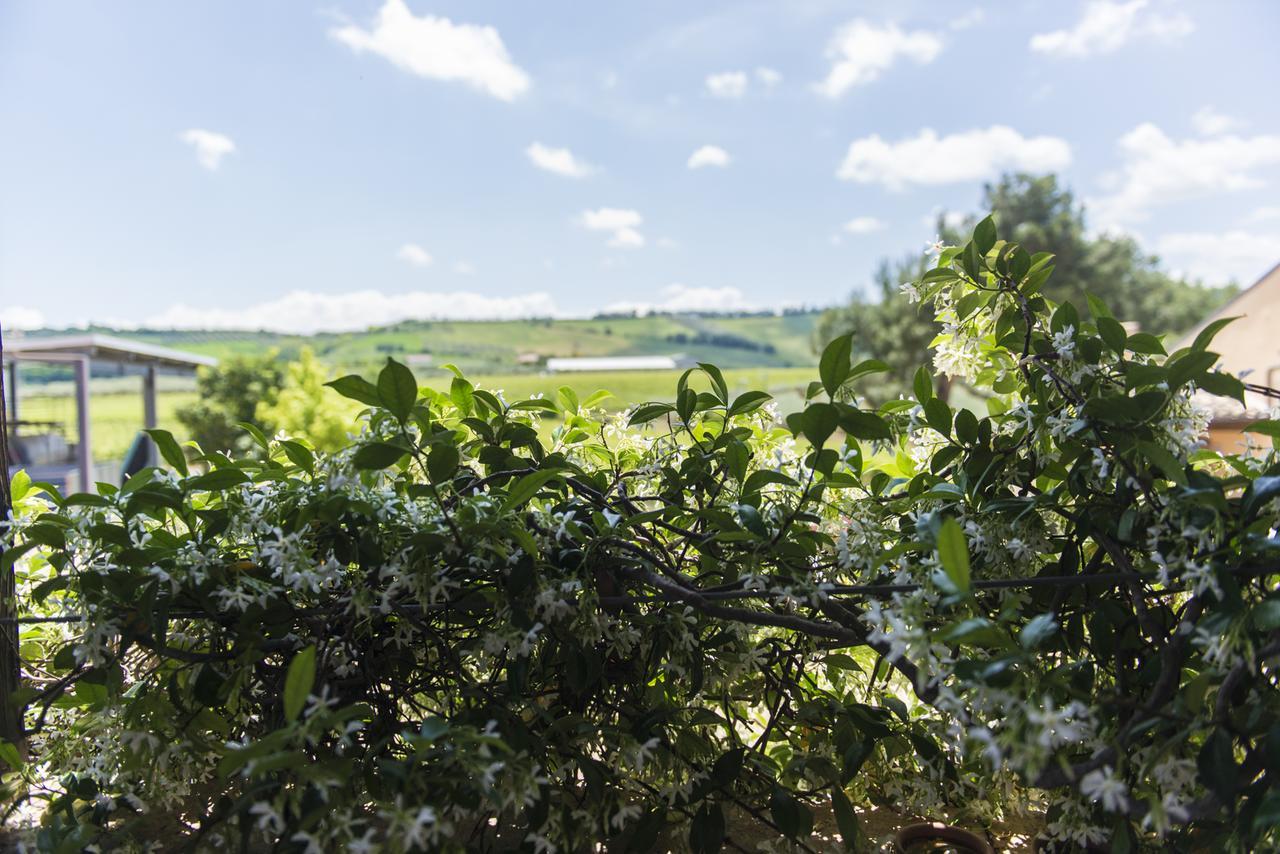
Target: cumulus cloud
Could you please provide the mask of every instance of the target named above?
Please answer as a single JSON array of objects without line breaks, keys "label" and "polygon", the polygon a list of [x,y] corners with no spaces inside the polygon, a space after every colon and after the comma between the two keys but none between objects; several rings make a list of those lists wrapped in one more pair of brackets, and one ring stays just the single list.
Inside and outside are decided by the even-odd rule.
[{"label": "cumulus cloud", "polygon": [[330,29],[330,36],[359,53],[370,52],[382,57],[404,71],[429,79],[461,82],[501,100],[510,102],[527,91],[531,84],[529,75],[513,62],[497,30],[493,27],[454,23],[448,18],[429,15],[416,17],[403,0],[385,0],[378,12],[370,29],[351,24]]},{"label": "cumulus cloud", "polygon": [[719,146],[711,145],[703,145],[691,154],[687,162],[687,168],[692,169],[697,169],[705,167],[725,167],[730,164],[731,158],[728,152]]},{"label": "cumulus cloud", "polygon": [[430,266],[434,261],[433,257],[423,248],[416,244],[408,243],[401,246],[397,253],[397,258],[413,266],[420,267]]},{"label": "cumulus cloud", "polygon": [[1105,228],[1120,227],[1145,219],[1151,209],[1164,204],[1231,191],[1253,189],[1265,185],[1257,173],[1260,168],[1280,164],[1280,135],[1230,136],[1173,140],[1153,123],[1143,123],[1121,137],[1119,144],[1124,162],[1121,169],[1107,178],[1109,193],[1091,201],[1096,224]]},{"label": "cumulus cloud", "polygon": [[748,74],[743,71],[729,71],[708,75],[705,80],[706,89],[712,96],[720,98],[742,98],[746,94],[748,87]]},{"label": "cumulus cloud", "polygon": [[884,229],[886,225],[883,221],[873,216],[858,216],[845,223],[842,227],[843,231],[855,235],[864,235],[876,232]]},{"label": "cumulus cloud", "polygon": [[1148,11],[1149,0],[1130,0],[1124,3],[1112,0],[1094,0],[1086,4],[1082,16],[1073,27],[1032,35],[1029,47],[1034,51],[1057,57],[1082,58],[1116,51],[1134,39],[1143,38],[1171,41],[1184,37],[1194,30],[1194,24],[1186,14],[1172,12]]},{"label": "cumulus cloud", "polygon": [[969,29],[982,23],[985,19],[985,10],[981,8],[975,7],[969,11],[951,20],[949,24],[950,28],[957,31]]},{"label": "cumulus cloud", "polygon": [[1071,163],[1071,148],[1065,140],[1050,136],[1025,137],[1012,128],[1000,125],[940,137],[928,127],[915,136],[896,142],[888,142],[874,134],[852,142],[837,172],[838,178],[859,183],[878,183],[895,190],[911,184],[932,185],[977,180],[993,176],[1004,170],[1052,171],[1064,168]]},{"label": "cumulus cloud", "polygon": [[595,171],[595,167],[577,157],[567,148],[554,148],[535,141],[525,150],[529,160],[540,169],[570,178],[586,178]]},{"label": "cumulus cloud", "polygon": [[320,332],[357,330],[409,320],[513,319],[556,315],[558,311],[552,297],[544,291],[508,297],[494,297],[467,291],[443,292],[418,291],[390,294],[372,289],[333,295],[297,289],[279,298],[243,307],[197,307],[179,304],[147,319],[145,325],[152,328],[213,329],[259,329],[300,334]]},{"label": "cumulus cloud", "polygon": [[934,33],[922,30],[903,31],[895,23],[879,26],[863,19],[856,19],[842,27],[831,40],[826,53],[832,64],[826,78],[815,86],[817,91],[830,98],[838,98],[854,87],[871,83],[901,59],[908,59],[919,64],[928,64],[938,56],[943,47],[942,39]]},{"label": "cumulus cloud", "polygon": [[1210,106],[1206,106],[1197,111],[1192,117],[1192,123],[1197,132],[1206,136],[1217,136],[1243,127],[1245,123],[1235,118],[1218,112]]},{"label": "cumulus cloud", "polygon": [[642,216],[635,210],[603,207],[593,210],[584,210],[577,220],[580,225],[588,230],[610,232],[609,246],[617,248],[638,248],[644,246],[645,238],[638,230],[643,221]]},{"label": "cumulus cloud", "polygon": [[660,300],[654,302],[632,301],[615,302],[604,309],[611,313],[632,311],[642,314],[661,312],[720,312],[754,310],[755,306],[746,300],[741,290],[733,286],[718,287],[693,287],[678,283],[673,283],[661,289]]},{"label": "cumulus cloud", "polygon": [[43,328],[46,324],[45,316],[40,310],[24,306],[12,305],[0,309],[0,328],[7,330],[29,330]]},{"label": "cumulus cloud", "polygon": [[217,170],[223,157],[236,151],[236,146],[233,140],[224,134],[197,128],[193,128],[184,131],[179,135],[179,139],[192,147],[201,166],[210,171]]},{"label": "cumulus cloud", "polygon": [[755,77],[757,81],[767,89],[771,88],[779,84],[783,80],[783,75],[775,69],[762,66],[755,69]]},{"label": "cumulus cloud", "polygon": [[1246,285],[1251,284],[1280,260],[1280,234],[1270,233],[1262,234],[1233,230],[1222,233],[1176,233],[1164,235],[1156,241],[1156,249],[1166,264],[1184,274],[1215,284],[1233,281]]}]

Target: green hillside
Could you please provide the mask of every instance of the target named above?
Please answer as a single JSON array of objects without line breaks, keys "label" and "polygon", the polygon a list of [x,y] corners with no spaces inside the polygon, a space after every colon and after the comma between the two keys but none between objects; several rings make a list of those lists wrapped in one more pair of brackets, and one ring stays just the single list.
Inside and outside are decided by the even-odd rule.
[{"label": "green hillside", "polygon": [[414,359],[416,372],[424,373],[450,362],[470,373],[485,374],[540,370],[537,364],[521,365],[516,358],[525,353],[541,357],[660,355],[682,354],[698,361],[710,361],[727,368],[786,367],[814,365],[810,339],[819,313],[807,312],[781,315],[724,316],[662,315],[565,320],[539,319],[508,321],[408,321],[391,326],[346,333],[322,333],[310,336],[245,331],[95,330],[151,343],[218,357],[260,353],[275,348],[287,359],[309,345],[322,360],[339,370],[364,371],[382,362],[390,354],[402,360],[413,354],[430,354],[430,365]]}]

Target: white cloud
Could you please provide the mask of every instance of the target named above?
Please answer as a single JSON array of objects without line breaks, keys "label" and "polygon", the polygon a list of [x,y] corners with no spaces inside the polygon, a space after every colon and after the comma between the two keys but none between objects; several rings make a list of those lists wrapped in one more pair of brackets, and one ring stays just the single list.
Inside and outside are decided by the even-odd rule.
[{"label": "white cloud", "polygon": [[1188,275],[1216,285],[1231,280],[1246,285],[1251,284],[1269,269],[1280,262],[1280,233],[1258,234],[1234,230],[1221,233],[1178,233],[1165,235],[1156,241],[1156,250],[1168,266]]},{"label": "white cloud", "polygon": [[731,158],[727,151],[719,146],[711,145],[703,145],[691,154],[687,162],[687,168],[692,169],[698,169],[704,167],[725,167],[730,164]]},{"label": "white cloud", "polygon": [[935,207],[931,212],[922,217],[921,222],[924,227],[929,230],[937,230],[939,217],[941,217],[944,225],[949,228],[958,229],[963,225],[967,215],[959,211],[948,211],[940,207]]},{"label": "white cloud", "polygon": [[369,51],[386,59],[401,69],[421,77],[438,80],[462,82],[501,100],[509,102],[526,92],[531,84],[529,75],[513,62],[497,30],[493,27],[454,23],[447,18],[428,15],[416,18],[403,0],[385,0],[369,30],[351,24],[331,29],[329,35],[358,53]]},{"label": "white cloud", "polygon": [[570,178],[584,178],[596,171],[592,165],[578,158],[568,148],[553,148],[536,141],[526,149],[526,153],[531,162],[540,169]]},{"label": "white cloud", "polygon": [[476,274],[477,270],[472,264],[464,260],[458,260],[452,266],[453,272],[459,275],[465,275],[470,276]]},{"label": "white cloud", "polygon": [[658,302],[624,301],[614,303],[606,307],[605,312],[627,312],[634,311],[640,314],[659,312],[720,312],[754,310],[755,306],[747,301],[740,289],[731,286],[719,287],[691,287],[677,282],[664,287],[660,292],[661,298]]},{"label": "white cloud", "polygon": [[895,23],[879,26],[862,19],[856,19],[839,29],[828,46],[826,53],[832,64],[826,78],[815,86],[817,91],[830,98],[837,98],[852,88],[872,82],[902,57],[920,64],[928,64],[938,56],[943,46],[942,39],[934,33],[921,30],[904,32]]},{"label": "white cloud", "polygon": [[276,299],[238,308],[198,307],[179,304],[147,319],[145,325],[151,328],[217,329],[262,329],[301,334],[329,331],[357,330],[412,319],[510,319],[559,314],[550,294],[539,292],[509,297],[494,297],[467,291],[445,292],[418,291],[389,294],[374,290],[329,294],[297,290]]},{"label": "white cloud", "polygon": [[429,266],[434,263],[434,259],[427,251],[417,244],[408,243],[401,246],[397,253],[397,258],[413,266],[420,267],[424,267]]},{"label": "white cloud", "polygon": [[933,185],[984,179],[995,175],[1003,170],[1052,171],[1064,168],[1071,163],[1071,148],[1065,140],[1050,136],[1025,137],[1011,127],[996,125],[940,137],[928,127],[914,137],[888,143],[876,134],[853,141],[837,172],[839,178],[860,183],[880,183],[891,189],[900,189],[909,184]]},{"label": "white cloud", "polygon": [[5,331],[14,330],[27,330],[43,328],[46,324],[45,316],[40,310],[23,306],[12,305],[0,309],[0,325]]},{"label": "white cloud", "polygon": [[1186,14],[1172,12],[1144,11],[1149,5],[1149,0],[1132,0],[1123,3],[1112,0],[1093,0],[1085,5],[1083,14],[1074,27],[1033,35],[1030,41],[1030,49],[1056,57],[1080,58],[1116,51],[1135,38],[1149,38],[1167,41],[1174,41],[1187,35],[1194,30],[1194,24]]},{"label": "white cloud", "polygon": [[779,84],[783,80],[783,75],[775,69],[763,66],[755,68],[755,78],[767,89],[771,88]]},{"label": "white cloud", "polygon": [[855,235],[864,235],[876,232],[884,229],[886,225],[883,221],[873,216],[858,216],[845,223],[842,228],[845,232]]},{"label": "white cloud", "polygon": [[1261,206],[1253,211],[1246,217],[1246,221],[1251,222],[1263,222],[1278,219],[1280,219],[1280,206]]},{"label": "white cloud", "polygon": [[588,230],[610,232],[611,236],[607,245],[617,248],[639,248],[645,244],[645,239],[638,229],[644,220],[636,210],[603,207],[593,210],[584,210],[578,219],[579,224]]},{"label": "white cloud", "polygon": [[951,20],[949,24],[950,28],[957,31],[969,29],[981,23],[985,18],[985,10],[979,7],[975,7],[969,11]]},{"label": "white cloud", "polygon": [[236,151],[236,146],[233,140],[223,134],[203,129],[193,128],[179,134],[180,140],[192,147],[201,166],[210,171],[216,170],[225,156]]},{"label": "white cloud", "polygon": [[1239,119],[1219,113],[1212,106],[1206,106],[1197,111],[1192,117],[1192,123],[1197,132],[1206,136],[1217,136],[1243,127],[1245,123]]},{"label": "white cloud", "polygon": [[745,71],[730,71],[708,75],[705,80],[705,84],[708,91],[712,96],[722,98],[741,98],[746,94],[748,86],[748,77]]},{"label": "white cloud", "polygon": [[1265,183],[1256,173],[1258,168],[1280,164],[1280,135],[1239,136],[1172,140],[1155,124],[1143,123],[1120,138],[1119,143],[1124,161],[1123,169],[1107,178],[1109,194],[1092,201],[1096,226],[1104,228],[1120,227],[1145,218],[1151,208],[1164,204],[1231,191],[1258,188]]}]

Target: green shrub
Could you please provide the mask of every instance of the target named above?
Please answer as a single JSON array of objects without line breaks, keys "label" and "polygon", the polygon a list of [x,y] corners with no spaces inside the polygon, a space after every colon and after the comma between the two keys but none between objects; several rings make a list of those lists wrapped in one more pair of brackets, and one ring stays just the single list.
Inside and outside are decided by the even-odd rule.
[{"label": "green shrub", "polygon": [[[31,759],[4,777],[9,792],[42,808],[39,846],[59,851],[178,836],[211,850],[582,850],[606,840],[612,850],[646,851],[677,833],[697,852],[721,848],[729,810],[752,815],[767,836],[807,839],[814,809],[832,805],[847,847],[859,836],[852,801],[930,815],[946,807],[979,821],[1028,806],[1044,810],[1046,833],[1062,851],[1110,841],[1113,850],[1260,849],[1277,845],[1280,714],[1274,670],[1280,639],[1277,455],[1223,456],[1196,447],[1204,426],[1192,390],[1241,397],[1241,381],[1212,371],[1211,328],[1190,348],[1167,355],[1153,335],[1127,335],[1101,304],[1056,306],[1041,294],[1053,260],[998,240],[989,219],[917,284],[946,326],[938,360],[989,394],[987,415],[949,409],[921,370],[913,398],[860,408],[858,384],[887,365],[851,362],[847,336],[828,346],[804,407],[779,425],[762,392],[732,396],[709,364],[683,376],[673,399],[602,417],[595,397],[505,401],[457,376],[446,390],[421,389],[407,368],[391,360],[373,383],[351,375],[331,385],[366,407],[358,442],[331,455],[263,437],[247,459],[203,454],[208,472],[191,473],[175,441],[157,433],[171,471],[152,470],[101,496],[68,496],[19,480],[18,572],[26,610],[85,619],[23,628]],[[564,420],[543,441],[538,419],[554,414]]]}]

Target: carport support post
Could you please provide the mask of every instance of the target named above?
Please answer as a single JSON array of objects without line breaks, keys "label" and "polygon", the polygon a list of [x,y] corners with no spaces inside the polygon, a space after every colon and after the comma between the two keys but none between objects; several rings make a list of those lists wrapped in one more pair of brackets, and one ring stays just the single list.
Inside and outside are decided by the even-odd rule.
[{"label": "carport support post", "polygon": [[[23,735],[23,714],[25,710],[13,702],[21,679],[18,626],[16,622],[3,622],[0,626],[0,739],[17,747],[21,756],[25,757],[26,751]],[[8,439],[9,433],[3,370],[0,370],[0,557],[9,546],[9,522],[11,506]],[[18,616],[15,567],[11,564],[0,571],[0,617],[8,621],[15,621]],[[3,339],[0,335],[0,363],[3,359]],[[11,386],[16,401],[16,386]],[[9,376],[16,377],[16,370]]]},{"label": "carport support post", "polygon": [[[155,365],[148,365],[145,370],[143,382],[144,428],[153,429],[158,426],[157,409],[157,369]],[[148,465],[158,465],[157,450],[154,442],[148,440],[147,444],[148,452]]]},{"label": "carport support post", "polygon": [[90,418],[90,358],[81,356],[75,363],[75,380],[76,384],[78,440],[77,453],[80,483],[79,490],[83,492],[90,492],[94,489]]}]

